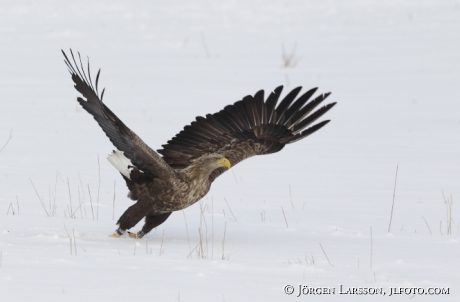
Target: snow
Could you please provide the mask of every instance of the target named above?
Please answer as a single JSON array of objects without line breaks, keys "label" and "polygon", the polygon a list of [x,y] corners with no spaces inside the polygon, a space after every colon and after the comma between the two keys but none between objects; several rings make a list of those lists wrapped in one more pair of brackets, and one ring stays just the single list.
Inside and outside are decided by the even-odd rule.
[{"label": "snow", "polygon": [[[460,84],[460,1],[363,1],[341,0],[319,1],[174,1],[157,4],[147,1],[113,1],[60,1],[4,1],[0,10],[0,76],[1,82],[0,149],[12,131],[12,138],[0,154],[0,295],[2,301],[123,301],[144,299],[158,301],[284,301],[312,299],[316,301],[345,301],[418,300],[459,301],[460,232],[458,199],[460,195]],[[105,102],[119,117],[156,150],[197,116],[214,112],[260,89],[271,90],[280,85],[309,88],[319,86],[319,92],[333,92],[328,100],[339,103],[325,117],[333,121],[311,137],[286,147],[282,152],[245,161],[220,177],[202,202],[174,215],[142,240],[109,238],[117,219],[131,203],[120,175],[105,158],[114,149],[92,118],[77,105],[75,91],[59,50],[72,48],[90,59],[93,75],[102,67],[100,86],[106,87]],[[338,288],[343,287],[382,287],[388,295],[298,295],[298,286]],[[391,287],[449,287],[449,295],[389,295]],[[295,57],[301,59],[294,68],[283,68],[282,45],[288,54],[296,47]],[[450,217],[445,200],[452,198],[451,234],[447,233]],[[389,226],[397,166],[398,170],[390,233]],[[283,291],[286,284],[294,285],[294,294],[288,296]]]}]

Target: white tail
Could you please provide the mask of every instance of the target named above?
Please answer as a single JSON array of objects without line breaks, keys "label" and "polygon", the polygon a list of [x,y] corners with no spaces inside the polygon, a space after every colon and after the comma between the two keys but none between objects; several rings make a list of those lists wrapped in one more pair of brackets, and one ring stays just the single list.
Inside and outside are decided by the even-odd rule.
[{"label": "white tail", "polygon": [[107,158],[110,163],[122,174],[129,179],[130,179],[130,174],[133,168],[133,164],[132,163],[129,159],[124,156],[123,152],[116,150],[118,151],[113,151]]}]

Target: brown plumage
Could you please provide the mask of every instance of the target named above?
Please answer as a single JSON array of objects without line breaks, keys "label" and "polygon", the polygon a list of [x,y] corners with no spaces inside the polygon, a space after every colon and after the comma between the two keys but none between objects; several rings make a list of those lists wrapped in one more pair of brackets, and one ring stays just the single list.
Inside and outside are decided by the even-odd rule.
[{"label": "brown plumage", "polygon": [[109,160],[120,172],[125,180],[130,192],[129,197],[137,202],[126,210],[117,222],[119,229],[112,235],[118,237],[145,217],[145,223],[141,231],[136,234],[129,233],[131,237],[139,238],[166,220],[173,211],[177,211],[192,205],[206,195],[212,182],[225,171],[245,159],[253,156],[278,152],[287,144],[301,140],[326,125],[330,120],[323,121],[312,126],[315,121],[336,104],[331,102],[312,113],[314,109],[328,97],[330,93],[322,94],[309,101],[318,88],[314,88],[297,97],[302,87],[294,88],[278,103],[283,87],[278,87],[265,99],[263,90],[258,91],[254,96],[248,96],[216,113],[197,118],[163,146],[157,153],[148,146],[115,115],[102,101],[104,89],[99,97],[98,84],[100,69],[97,74],[94,87],[90,74],[89,61],[86,74],[79,53],[77,61],[71,50],[71,59],[62,51],[76,88],[83,96],[76,98],[81,106],[92,115],[117,149],[109,156]]}]

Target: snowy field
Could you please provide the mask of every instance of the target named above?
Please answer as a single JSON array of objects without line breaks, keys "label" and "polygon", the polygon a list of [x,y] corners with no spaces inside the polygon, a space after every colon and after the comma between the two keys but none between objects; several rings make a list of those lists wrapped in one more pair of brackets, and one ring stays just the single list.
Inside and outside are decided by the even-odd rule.
[{"label": "snowy field", "polygon": [[[333,1],[175,1],[153,4],[149,1],[116,1],[3,1],[0,7],[0,149],[7,143],[0,153],[0,301],[420,301],[460,301],[460,0],[373,1],[337,0]],[[90,58],[94,74],[101,67],[100,86],[106,87],[105,102],[119,117],[154,149],[158,149],[198,115],[210,114],[260,89],[271,90],[280,85],[309,88],[319,86],[318,92],[333,92],[328,100],[339,103],[324,117],[333,121],[311,137],[287,147],[277,154],[249,159],[218,178],[206,198],[182,212],[178,212],[141,240],[109,238],[117,219],[131,203],[123,179],[105,158],[113,147],[93,119],[76,102],[77,95],[59,50],[71,48]],[[448,295],[390,294],[391,287],[449,288]],[[341,283],[344,291],[348,287],[382,288],[386,295],[339,294]],[[326,295],[299,294],[299,286],[336,288],[335,294]],[[286,56],[293,55],[296,66],[283,67],[283,44]],[[295,286],[292,295],[285,294],[285,285]],[[389,226],[395,188],[395,198],[390,232]]]}]

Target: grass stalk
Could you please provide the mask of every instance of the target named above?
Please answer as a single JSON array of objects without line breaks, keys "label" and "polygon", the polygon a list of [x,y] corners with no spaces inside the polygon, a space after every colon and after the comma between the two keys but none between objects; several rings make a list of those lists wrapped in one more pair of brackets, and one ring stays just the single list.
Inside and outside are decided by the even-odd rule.
[{"label": "grass stalk", "polygon": [[224,234],[222,242],[222,260],[225,260],[225,247],[226,231],[226,223],[225,221],[224,228]]},{"label": "grass stalk", "polygon": [[424,216],[423,218],[428,229],[431,235],[433,235],[431,230],[428,224],[426,219],[425,218]]},{"label": "grass stalk", "polygon": [[44,209],[45,212],[48,217],[50,217],[50,213],[47,211],[46,206],[43,200],[40,196],[33,183],[31,179],[29,177],[29,180],[31,183],[37,195],[37,197],[38,197],[43,209]]},{"label": "grass stalk", "polygon": [[326,258],[331,266],[332,266],[332,265],[324,249],[321,244],[320,242],[319,244]]},{"label": "grass stalk", "polygon": [[229,205],[229,204],[226,199],[225,197],[224,199],[233,217],[235,223],[237,220],[232,210]]},{"label": "grass stalk", "polygon": [[90,201],[92,216],[93,222],[94,220],[94,212],[93,207],[92,198],[89,185],[88,183],[88,190]]},{"label": "grass stalk", "polygon": [[70,187],[70,183],[68,178],[67,177],[67,181],[69,196],[70,208],[69,212],[70,210],[70,216],[71,214],[70,218],[75,218],[74,213],[72,207],[72,199]]},{"label": "grass stalk", "polygon": [[371,244],[370,259],[370,268],[372,269],[373,252],[373,242],[372,229],[372,225],[370,228],[370,234]]},{"label": "grass stalk", "polygon": [[98,221],[99,205],[100,188],[101,179],[100,172],[100,163],[99,156],[97,156],[98,164],[98,189],[97,198],[96,213],[96,217]]},{"label": "grass stalk", "polygon": [[[80,188],[77,184],[78,201],[79,204],[84,205],[83,201],[82,203],[81,201]],[[81,206],[79,207],[80,213],[80,218],[83,219],[82,212],[82,208]]]},{"label": "grass stalk", "polygon": [[84,187],[82,183],[81,177],[79,171],[78,173],[80,184],[81,190],[83,202],[83,207],[85,214],[85,219],[87,219],[86,204],[85,196],[84,191]]},{"label": "grass stalk", "polygon": [[114,182],[114,187],[113,202],[113,215],[112,220],[114,220],[115,210],[115,205],[116,191],[115,192],[116,184],[116,179]]},{"label": "grass stalk", "polygon": [[284,43],[282,45],[282,53],[283,67],[286,68],[294,68],[301,59],[299,56],[299,58],[295,56],[295,54],[297,47],[297,43],[295,43],[291,53],[288,54],[286,51]]},{"label": "grass stalk", "polygon": [[13,210],[12,203],[10,203],[8,207],[7,214],[8,217],[10,209],[11,208],[13,216],[14,214],[15,216],[14,208]]},{"label": "grass stalk", "polygon": [[188,226],[185,214],[185,212],[186,211],[182,210],[183,215],[186,226],[186,231],[187,237],[189,248],[190,253],[192,252],[190,242],[189,234],[188,230]]},{"label": "grass stalk", "polygon": [[73,235],[74,247],[75,255],[77,255],[77,248],[75,235],[74,228],[73,230]]},{"label": "grass stalk", "polygon": [[281,206],[282,211],[285,221],[287,228],[289,228],[287,220],[285,214],[283,207]]},{"label": "grass stalk", "polygon": [[188,259],[192,254],[198,247],[200,243],[198,242],[196,246],[195,245],[194,249],[192,249],[187,257]]},{"label": "grass stalk", "polygon": [[206,40],[204,34],[203,30],[202,32],[201,30],[201,35],[202,45],[205,51],[207,57],[209,58],[211,56],[207,46]]},{"label": "grass stalk", "polygon": [[234,177],[236,183],[238,183],[238,181],[236,175],[233,170],[231,170]]},{"label": "grass stalk", "polygon": [[1,153],[6,147],[10,141],[12,137],[12,130],[11,128],[9,136],[6,142],[2,147],[0,150]]},{"label": "grass stalk", "polygon": [[394,207],[395,197],[396,185],[397,181],[397,177],[399,165],[397,165],[395,176],[395,181],[394,185],[393,198],[392,206],[391,210],[390,219],[388,230],[388,234],[390,232],[392,220]]},{"label": "grass stalk", "polygon": [[162,240],[161,242],[159,255],[160,257],[163,253],[163,248],[162,248],[164,240],[164,230],[163,228],[162,236]]},{"label": "grass stalk", "polygon": [[17,208],[18,216],[20,214],[20,210],[18,196],[16,195]]},{"label": "grass stalk", "polygon": [[453,202],[452,195],[446,197],[444,194],[444,192],[442,192],[442,193],[445,205],[446,203],[447,217],[446,221],[447,227],[446,234],[452,234],[452,206]]},{"label": "grass stalk", "polygon": [[213,196],[211,199],[211,258],[213,261],[213,245],[214,237],[213,226],[214,222],[213,213],[214,213],[213,208]]},{"label": "grass stalk", "polygon": [[198,228],[199,241],[198,258],[205,258],[203,248],[203,244],[202,233],[201,228]]},{"label": "grass stalk", "polygon": [[73,253],[72,244],[72,238],[66,227],[65,223],[64,225],[65,229],[67,234],[69,238],[70,244],[69,243],[70,251],[70,255],[74,254]]}]

